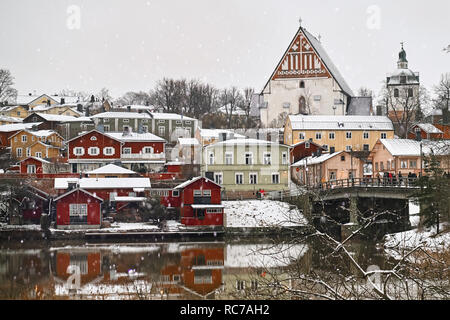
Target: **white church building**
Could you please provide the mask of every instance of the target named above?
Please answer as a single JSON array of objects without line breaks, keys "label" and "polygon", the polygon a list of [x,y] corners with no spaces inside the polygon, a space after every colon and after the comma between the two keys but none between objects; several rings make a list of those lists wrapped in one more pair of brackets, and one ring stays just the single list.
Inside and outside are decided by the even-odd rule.
[{"label": "white church building", "polygon": [[372,98],[355,98],[352,103],[353,92],[326,52],[318,39],[300,25],[299,29],[259,95],[257,103],[261,125],[267,127],[272,127],[281,114],[295,115],[299,114],[308,115],[368,115],[372,114]]}]

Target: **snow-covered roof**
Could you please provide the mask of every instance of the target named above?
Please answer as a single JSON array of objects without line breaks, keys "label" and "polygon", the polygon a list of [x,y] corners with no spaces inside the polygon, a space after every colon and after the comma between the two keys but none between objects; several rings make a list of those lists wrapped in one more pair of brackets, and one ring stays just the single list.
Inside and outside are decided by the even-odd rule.
[{"label": "snow-covered roof", "polygon": [[152,111],[156,108],[154,106],[136,105],[124,105],[122,106],[118,106],[114,108],[123,109],[128,109],[128,108],[136,110],[147,110]]},{"label": "snow-covered roof", "polygon": [[91,193],[87,191],[82,189],[83,188],[76,188],[54,199],[54,201],[58,201],[58,200],[67,196],[77,191],[80,191],[89,195],[92,197],[93,197],[102,202],[104,200],[94,194]]},{"label": "snow-covered roof", "polygon": [[[235,106],[233,111],[233,115],[245,116],[246,114],[246,113],[242,108]],[[230,103],[219,108],[218,111],[224,114],[231,111],[231,107]]]},{"label": "snow-covered roof", "polygon": [[68,103],[72,104],[77,103],[80,99],[79,97],[73,96],[68,96],[50,95],[43,94],[39,95],[18,95],[16,101],[17,105],[26,105],[41,97],[45,96],[49,97],[54,100],[58,103],[61,101],[61,98],[64,98],[65,103]]},{"label": "snow-covered roof", "polygon": [[[23,118],[13,117],[0,115],[0,121],[5,121],[17,123],[21,123],[23,122]],[[2,111],[1,109],[0,112]]]},{"label": "snow-covered roof", "polygon": [[245,136],[234,132],[230,130],[220,129],[204,129],[200,128],[199,131],[201,137],[204,138],[213,138],[218,139],[220,134],[222,133],[226,133],[228,138],[232,136],[234,136],[235,140],[237,138],[245,138]]},{"label": "snow-covered roof", "polygon": [[32,113],[32,114],[27,117],[27,118],[33,116],[33,115],[37,115],[41,117],[47,121],[51,121],[64,122],[72,121],[76,119],[77,118],[73,116],[61,115],[52,114],[40,113]]},{"label": "snow-covered roof", "polygon": [[354,94],[349,85],[348,85],[336,66],[335,66],[333,62],[326,52],[322,45],[320,41],[316,38],[304,28],[301,28],[309,41],[311,45],[316,51],[321,59],[343,91],[350,96],[354,96]]},{"label": "snow-covered roof", "polygon": [[33,131],[28,128],[29,129],[24,129],[16,133],[8,138],[9,139],[19,134],[20,132],[25,131],[35,136],[43,138],[49,137],[50,135],[55,134],[61,137],[60,134],[55,131],[51,130],[41,130]]},{"label": "snow-covered roof", "polygon": [[22,123],[12,124],[0,125],[0,132],[8,132],[22,130],[26,129],[30,129],[34,126],[36,125],[37,126],[43,123],[41,122],[37,122],[35,123]]},{"label": "snow-covered roof", "polygon": [[65,121],[61,121],[64,122],[93,122],[93,120],[89,117],[83,116],[79,116],[81,117],[73,117],[73,119],[69,119]]},{"label": "snow-covered roof", "polygon": [[318,164],[322,163],[327,160],[332,158],[344,152],[345,151],[342,151],[338,152],[330,154],[321,154],[323,155],[317,157],[311,156],[303,159],[291,165],[291,167],[297,167],[301,166]]},{"label": "snow-covered roof", "polygon": [[220,187],[221,187],[220,185],[209,179],[205,177],[199,176],[200,177],[195,177],[182,183],[174,188],[175,189],[183,189],[187,186],[201,179],[203,179],[208,182],[210,182],[219,186]]},{"label": "snow-covered roof", "polygon": [[224,145],[224,146],[239,145],[275,145],[279,143],[277,143],[265,140],[254,139],[250,138],[245,138],[247,139],[232,139],[215,143],[206,147],[208,148],[208,147]]},{"label": "snow-covered roof", "polygon": [[96,169],[85,173],[90,174],[135,174],[136,172],[113,164],[109,164]]},{"label": "snow-covered roof", "polygon": [[417,126],[427,133],[436,133],[441,134],[443,133],[440,129],[436,128],[433,124],[427,123],[420,123],[415,126]]},{"label": "snow-covered roof", "polygon": [[201,145],[200,144],[196,138],[178,138],[178,143],[181,145],[197,146]]},{"label": "snow-covered roof", "polygon": [[145,197],[141,197],[123,196],[115,196],[113,199],[113,201],[120,202],[142,202],[146,201],[147,198]]},{"label": "snow-covered roof", "polygon": [[80,178],[55,178],[55,182],[54,189],[67,189],[69,182],[74,183],[78,183],[79,187],[85,189],[111,189],[118,188],[131,189],[129,188],[147,189],[151,187],[150,178]]},{"label": "snow-covered roof", "polygon": [[104,112],[92,116],[92,118],[134,118],[147,119],[151,119],[150,115],[149,114],[145,112],[141,113],[135,112]]},{"label": "snow-covered roof", "polygon": [[27,157],[27,158],[20,161],[21,162],[25,161],[29,159],[33,159],[39,161],[43,163],[49,164],[52,163],[44,159],[32,156],[29,157]]},{"label": "snow-covered roof", "polygon": [[219,205],[203,204],[193,204],[190,206],[194,209],[212,208],[224,208],[224,205]]},{"label": "snow-covered roof", "polygon": [[366,131],[375,130],[382,130],[393,131],[394,129],[392,122],[388,117],[384,116],[342,116],[320,115],[290,115],[289,117],[291,124],[293,130],[368,130]]},{"label": "snow-covered roof", "polygon": [[[380,139],[380,141],[389,152],[394,156],[420,156],[420,142],[415,140],[409,139]],[[434,154],[439,155],[450,155],[450,141],[448,140],[433,141],[427,140],[422,140],[422,154],[429,155],[433,149]]]},{"label": "snow-covered roof", "polygon": [[130,132],[126,134],[122,132],[104,132],[104,134],[113,138],[117,140],[124,141],[132,142],[135,141],[142,141],[140,142],[147,141],[165,142],[167,141],[162,138],[157,136],[149,132],[145,133]]},{"label": "snow-covered roof", "polygon": [[154,119],[169,120],[197,120],[183,115],[172,113],[167,113],[151,112],[151,114]]}]

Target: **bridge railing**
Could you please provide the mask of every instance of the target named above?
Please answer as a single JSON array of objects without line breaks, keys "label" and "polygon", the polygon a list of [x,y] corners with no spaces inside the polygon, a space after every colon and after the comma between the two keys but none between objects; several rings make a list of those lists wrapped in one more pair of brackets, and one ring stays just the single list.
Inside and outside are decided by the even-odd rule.
[{"label": "bridge railing", "polygon": [[322,183],[319,183],[311,186],[307,186],[308,189],[325,190],[329,190],[342,188],[365,187],[386,187],[409,188],[415,188],[418,186],[416,184],[417,178],[399,178],[397,177],[393,178],[389,178],[359,178],[339,180],[334,180]]}]

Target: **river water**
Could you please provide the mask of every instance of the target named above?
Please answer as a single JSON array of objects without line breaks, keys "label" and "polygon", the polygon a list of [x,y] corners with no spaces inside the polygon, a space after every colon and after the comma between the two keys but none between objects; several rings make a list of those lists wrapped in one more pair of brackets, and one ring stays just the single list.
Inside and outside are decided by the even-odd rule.
[{"label": "river water", "polygon": [[[355,273],[348,262],[327,256],[329,252],[320,241],[299,239],[275,243],[269,239],[261,239],[257,241],[240,240],[228,242],[139,243],[101,243],[55,242],[38,244],[27,241],[18,243],[4,242],[0,244],[0,299],[235,299],[246,293],[259,290],[258,285],[266,279],[268,273],[285,271],[294,265],[302,274],[325,270],[329,273],[338,275]],[[391,263],[375,243],[365,242],[356,242],[349,245],[349,251],[364,269],[376,266],[380,268],[388,267]]]}]

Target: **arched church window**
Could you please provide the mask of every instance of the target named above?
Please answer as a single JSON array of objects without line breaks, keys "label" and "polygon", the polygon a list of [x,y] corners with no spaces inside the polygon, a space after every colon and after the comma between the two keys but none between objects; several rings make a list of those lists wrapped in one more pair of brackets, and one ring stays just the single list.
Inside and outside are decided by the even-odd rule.
[{"label": "arched church window", "polygon": [[304,96],[301,96],[299,99],[299,113],[302,114],[307,114],[306,101]]}]

